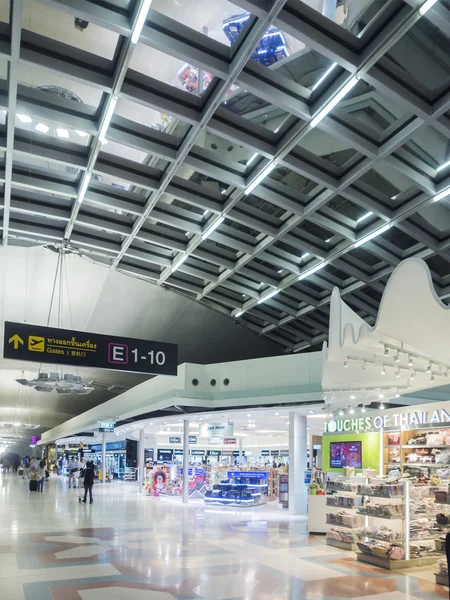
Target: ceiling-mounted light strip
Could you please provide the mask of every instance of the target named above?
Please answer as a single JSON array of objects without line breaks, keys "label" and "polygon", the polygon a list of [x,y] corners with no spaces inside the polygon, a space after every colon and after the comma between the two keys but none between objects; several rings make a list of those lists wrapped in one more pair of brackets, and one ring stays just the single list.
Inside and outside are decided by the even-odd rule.
[{"label": "ceiling-mounted light strip", "polygon": [[250,166],[258,156],[258,153],[254,153],[247,162],[246,165],[246,166]]},{"label": "ceiling-mounted light strip", "polygon": [[310,269],[303,273],[298,277],[298,281],[304,280],[306,278],[320,270],[326,266],[326,262],[323,262]]},{"label": "ceiling-mounted light strip", "polygon": [[436,202],[441,200],[449,195],[450,195],[450,187],[441,192],[435,196],[434,196],[433,200]]},{"label": "ceiling-mounted light strip", "polygon": [[242,310],[238,312],[233,316],[236,318],[238,318],[245,312]]},{"label": "ceiling-mounted light strip", "polygon": [[215,222],[210,225],[202,235],[202,240],[206,240],[225,219],[225,217],[221,216],[215,221]]},{"label": "ceiling-mounted light strip", "polygon": [[81,204],[83,201],[89,185],[91,178],[92,173],[86,173],[86,174],[82,183],[80,189],[78,197],[78,202]]},{"label": "ceiling-mounted light strip", "polygon": [[131,43],[136,45],[139,40],[141,33],[146,21],[148,13],[152,0],[144,0],[142,4],[141,8],[137,17],[135,23],[131,37]]},{"label": "ceiling-mounted light strip", "polygon": [[[376,237],[384,233],[392,226],[389,222],[388,224],[387,224],[381,228],[365,236],[356,242],[354,244],[354,248],[360,247],[362,245],[366,243]],[[449,192],[450,194],[450,189]]]},{"label": "ceiling-mounted light strip", "polygon": [[188,257],[188,255],[187,254],[183,254],[173,265],[171,268],[171,273],[175,272],[185,261]]},{"label": "ceiling-mounted light strip", "polygon": [[315,91],[321,84],[331,73],[337,66],[337,63],[333,63],[316,83],[311,89],[311,91]]},{"label": "ceiling-mounted light strip", "polygon": [[448,161],[437,168],[436,171],[439,172],[445,169],[450,166],[450,160]]},{"label": "ceiling-mounted light strip", "polygon": [[110,99],[105,115],[104,119],[99,132],[99,139],[102,144],[105,140],[106,133],[111,121],[117,102],[117,96],[112,95]]},{"label": "ceiling-mounted light strip", "polygon": [[310,125],[312,128],[317,126],[333,109],[353,88],[358,82],[358,78],[354,75],[341,90],[333,97],[331,99],[319,113],[314,117],[310,123]]},{"label": "ceiling-mounted light strip", "polygon": [[369,212],[359,217],[356,221],[356,223],[360,223],[362,222],[368,218],[373,214],[373,212]]},{"label": "ceiling-mounted light strip", "polygon": [[439,0],[426,0],[423,5],[419,8],[419,14],[422,16],[426,14],[434,5]]},{"label": "ceiling-mounted light strip", "polygon": [[276,166],[276,162],[274,161],[270,163],[269,163],[253,182],[247,187],[244,193],[245,195],[249,195],[273,170]]},{"label": "ceiling-mounted light strip", "polygon": [[270,292],[270,293],[263,297],[258,300],[257,304],[260,304],[264,302],[278,294],[280,290],[276,289]]}]

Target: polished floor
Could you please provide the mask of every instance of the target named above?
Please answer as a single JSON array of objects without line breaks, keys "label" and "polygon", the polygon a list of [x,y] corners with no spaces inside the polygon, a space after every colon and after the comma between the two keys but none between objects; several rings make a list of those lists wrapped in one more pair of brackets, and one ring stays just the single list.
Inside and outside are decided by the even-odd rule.
[{"label": "polished floor", "polygon": [[135,484],[115,483],[94,486],[95,500],[93,506],[78,504],[78,490],[69,490],[66,480],[52,475],[43,493],[29,493],[27,482],[12,473],[0,477],[0,598],[6,600],[327,600],[353,599],[368,600],[432,600],[448,597],[448,590],[435,584],[430,569],[412,573],[389,572],[356,563],[350,554],[324,545],[323,538],[307,536],[305,518],[292,519],[274,506],[241,511],[207,509],[200,502],[185,507],[177,502],[140,496]]}]

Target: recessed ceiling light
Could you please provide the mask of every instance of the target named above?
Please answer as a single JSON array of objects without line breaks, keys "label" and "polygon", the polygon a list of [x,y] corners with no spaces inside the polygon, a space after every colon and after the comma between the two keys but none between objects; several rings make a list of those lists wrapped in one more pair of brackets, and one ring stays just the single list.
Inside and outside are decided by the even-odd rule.
[{"label": "recessed ceiling light", "polygon": [[75,130],[78,135],[83,138],[88,136],[89,134],[83,131],[79,130]]},{"label": "recessed ceiling light", "polygon": [[35,127],[36,130],[40,132],[45,134],[46,133],[49,131],[49,127],[46,125],[42,123],[38,123]]},{"label": "recessed ceiling light", "polygon": [[275,412],[275,415],[277,416],[280,414],[277,412]]},{"label": "recessed ceiling light", "polygon": [[281,274],[283,271],[283,269],[279,269],[278,272],[278,274]]},{"label": "recessed ceiling light", "polygon": [[286,423],[289,425],[290,421],[288,420]]},{"label": "recessed ceiling light", "polygon": [[27,115],[21,114],[17,114],[17,116],[22,123],[30,123],[32,122],[32,118]]},{"label": "recessed ceiling light", "polygon": [[61,138],[69,138],[69,133],[67,129],[61,128],[57,128],[56,131],[57,136]]},{"label": "recessed ceiling light", "polygon": [[247,417],[251,417],[251,414],[249,413],[248,412]]}]

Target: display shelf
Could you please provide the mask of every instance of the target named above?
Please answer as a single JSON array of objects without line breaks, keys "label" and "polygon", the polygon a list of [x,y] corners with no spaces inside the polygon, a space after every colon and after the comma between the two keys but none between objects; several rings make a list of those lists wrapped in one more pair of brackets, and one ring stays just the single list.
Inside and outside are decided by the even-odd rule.
[{"label": "display shelf", "polygon": [[327,537],[326,540],[326,545],[336,547],[344,550],[355,551],[357,550],[357,546],[355,543],[345,542],[337,540],[332,539]]},{"label": "display shelf", "polygon": [[403,449],[450,449],[450,445],[404,445],[400,447]]},{"label": "display shelf", "polygon": [[405,543],[404,542],[403,538],[399,540],[387,540],[384,538],[380,536],[376,536],[368,534],[360,534],[362,535],[357,534],[359,539],[367,538],[392,544],[402,545]]},{"label": "display shelf", "polygon": [[405,516],[391,516],[393,517],[374,515],[375,514],[370,514],[363,512],[357,511],[357,514],[361,516],[369,517],[377,519],[388,520],[398,520],[403,521],[405,520]]},{"label": "display shelf", "polygon": [[341,523],[331,522],[327,519],[326,520],[326,524],[331,526],[343,528],[348,529],[358,529],[356,528],[363,526],[361,525],[346,525]]},{"label": "display shelf", "polygon": [[255,506],[266,503],[268,498],[268,471],[253,471],[237,470],[227,472],[227,480],[213,485],[213,489],[206,492],[204,499],[206,505],[218,505],[234,507],[246,507]]},{"label": "display shelf", "polygon": [[396,570],[415,567],[429,566],[435,564],[438,557],[437,556],[431,557],[424,557],[406,560],[392,560],[358,552],[357,555],[357,561],[366,563],[389,570]]},{"label": "display shelf", "polygon": [[373,494],[357,493],[356,496],[376,498],[393,500],[391,499],[404,499],[404,495],[396,495],[390,496]]}]

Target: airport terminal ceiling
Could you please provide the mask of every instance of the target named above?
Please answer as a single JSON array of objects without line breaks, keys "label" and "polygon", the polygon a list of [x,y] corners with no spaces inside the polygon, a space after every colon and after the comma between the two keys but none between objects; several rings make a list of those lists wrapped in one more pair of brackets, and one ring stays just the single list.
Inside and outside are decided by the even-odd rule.
[{"label": "airport terminal ceiling", "polygon": [[55,250],[62,246],[113,271],[189,298],[264,337],[281,353],[317,349],[327,337],[330,293],[338,285],[348,304],[373,324],[385,283],[400,260],[412,256],[423,258],[430,267],[437,292],[445,304],[449,295],[450,195],[450,1],[424,2],[416,0],[233,0],[153,0],[140,36],[136,39],[137,16],[145,1],[15,0],[0,6],[0,108],[2,212],[2,238],[9,251],[39,245]]}]

